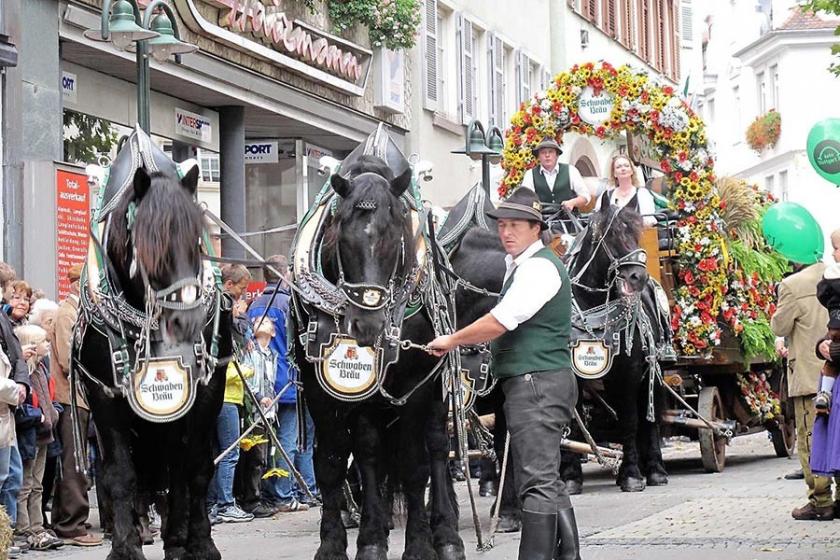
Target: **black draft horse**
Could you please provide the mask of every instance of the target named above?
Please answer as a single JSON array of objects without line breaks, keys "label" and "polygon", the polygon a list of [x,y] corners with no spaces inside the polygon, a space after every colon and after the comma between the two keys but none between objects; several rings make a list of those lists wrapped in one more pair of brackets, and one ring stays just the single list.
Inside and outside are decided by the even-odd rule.
[{"label": "black draft horse", "polygon": [[[80,344],[74,344],[75,375],[82,380],[97,431],[102,458],[102,472],[96,483],[102,485],[103,499],[113,508],[113,537],[109,560],[140,560],[144,558],[139,530],[138,496],[165,492],[162,535],[166,560],[219,560],[221,556],[211,537],[206,505],[207,487],[213,475],[213,436],[224,393],[225,366],[217,366],[206,385],[198,382],[194,404],[187,414],[168,423],[153,423],[136,416],[123,394],[114,396],[113,346],[95,319],[97,305],[91,303],[85,310],[85,292],[79,323],[83,323]],[[171,294],[170,299],[187,302],[201,296],[194,283],[202,274],[200,243],[203,229],[203,213],[194,198],[198,179],[197,166],[179,180],[173,167],[149,173],[143,166],[134,172],[133,180],[114,202],[105,249],[111,286],[118,286],[123,301],[139,313],[146,313],[149,290],[158,291],[182,284],[191,284],[191,294]],[[206,340],[205,357],[209,355],[213,329],[207,307],[199,306],[189,309],[161,309],[157,329],[151,332],[151,356],[176,356],[198,376],[202,370],[197,361],[195,340]],[[219,305],[218,356],[227,357],[231,352],[229,303]],[[128,345],[133,347],[138,336],[126,335]],[[206,294],[209,300],[220,301],[221,293]]]},{"label": "black draft horse", "polygon": [[[647,343],[637,325],[629,342],[622,332],[621,342],[610,369],[602,379],[604,398],[617,415],[616,429],[623,451],[623,458],[616,482],[623,491],[643,491],[646,485],[656,486],[668,483],[660,446],[659,423],[661,388],[656,378],[653,383],[653,395],[649,394],[649,376],[655,374],[648,370],[646,347]],[[643,261],[627,257],[640,252],[639,242],[643,224],[641,216],[634,210],[627,208],[622,209],[606,206],[592,216],[577,253],[572,258],[569,275],[573,280],[573,298],[585,317],[589,311],[610,301],[614,302],[623,298],[625,302],[641,297],[643,292],[649,289],[647,269]],[[563,453],[562,477],[578,488],[582,488],[582,473],[579,458],[572,453]],[[652,328],[658,328],[655,311],[642,304],[635,309],[651,318]],[[655,422],[647,421],[649,399],[653,399]],[[588,391],[599,391],[598,387],[589,387],[589,382],[583,382],[580,392],[581,396]],[[601,411],[601,418],[607,417],[609,411]],[[628,343],[633,345],[628,355],[627,350]]]},{"label": "black draft horse", "polygon": [[[569,276],[573,279],[586,264],[586,268],[572,287],[574,300],[584,313],[606,302],[635,297],[647,288],[648,276],[643,263],[633,263],[618,267],[613,263],[638,250],[642,224],[639,214],[630,209],[618,211],[609,206],[592,215],[579,250],[570,267]],[[645,420],[648,401],[647,366],[639,329],[635,330],[630,356],[625,353],[626,345],[624,340],[610,370],[602,379],[606,400],[617,413],[619,440],[623,445],[624,455],[617,483],[625,491],[643,490],[645,486],[644,470],[649,485],[667,484],[667,477],[661,454],[658,423]],[[454,271],[473,285],[498,292],[504,272],[504,250],[495,233],[476,226],[467,231],[451,260]],[[468,290],[458,292],[459,324],[462,316],[467,319],[487,310],[495,304],[495,300]],[[582,473],[577,454],[564,452],[561,473],[564,479],[582,484]],[[512,497],[506,492],[502,499],[502,512],[513,510]],[[654,383],[657,420],[659,412],[660,386]],[[496,441],[497,454],[501,460],[500,444]],[[497,432],[496,438],[505,436]]]},{"label": "black draft horse", "polygon": [[[403,493],[407,516],[404,560],[459,560],[465,558],[463,543],[457,531],[457,504],[447,467],[449,444],[446,427],[447,407],[440,374],[421,385],[438,360],[417,349],[402,350],[398,361],[389,368],[384,386],[389,394],[400,397],[419,387],[403,405],[397,407],[379,394],[351,403],[336,400],[321,388],[314,369],[321,366],[304,360],[305,351],[296,337],[295,354],[304,388],[304,395],[316,427],[315,474],[323,499],[320,533],[321,543],[314,558],[318,560],[347,560],[347,534],[340,517],[349,455],[359,469],[363,492],[356,560],[387,560],[390,506],[381,489],[398,485]],[[332,175],[331,187],[339,197],[334,215],[325,227],[321,264],[324,277],[336,285],[342,272],[345,283],[386,286],[402,286],[415,268],[414,236],[405,203],[399,199],[412,182],[410,168],[396,178],[385,162],[374,156],[362,156],[355,162],[344,161],[341,175]],[[386,308],[374,311],[350,305],[341,321],[342,330],[355,338],[360,346],[380,345],[387,323]],[[434,332],[428,314],[421,312],[404,321],[400,337],[424,344],[433,338]],[[426,508],[425,489],[431,475],[431,507]],[[295,319],[305,328],[308,318],[299,316]]]}]

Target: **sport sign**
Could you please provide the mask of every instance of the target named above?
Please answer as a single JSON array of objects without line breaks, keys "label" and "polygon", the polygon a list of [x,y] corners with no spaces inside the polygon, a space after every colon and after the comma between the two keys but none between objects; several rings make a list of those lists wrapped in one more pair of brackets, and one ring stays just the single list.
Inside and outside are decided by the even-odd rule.
[{"label": "sport sign", "polygon": [[245,144],[245,164],[261,164],[278,163],[278,141],[265,141],[263,142],[250,142]]}]

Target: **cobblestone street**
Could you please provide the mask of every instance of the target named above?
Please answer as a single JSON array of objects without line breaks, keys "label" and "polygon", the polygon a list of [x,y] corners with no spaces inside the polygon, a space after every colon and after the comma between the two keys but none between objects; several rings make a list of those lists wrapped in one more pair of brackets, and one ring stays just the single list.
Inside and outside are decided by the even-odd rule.
[{"label": "cobblestone street", "polygon": [[[703,473],[697,443],[674,441],[665,451],[670,476],[670,485],[635,494],[620,493],[610,476],[593,464],[585,465],[586,480],[584,494],[573,498],[581,534],[583,560],[658,559],[703,560],[731,559],[736,560],[770,559],[827,560],[840,558],[840,522],[796,522],[791,519],[789,510],[804,503],[804,482],[783,480],[783,475],[799,466],[795,461],[776,458],[764,433],[735,439],[727,451],[727,466],[722,474]],[[232,560],[272,560],[313,558],[318,542],[318,510],[305,513],[281,515],[273,519],[259,520],[247,524],[215,526],[214,536],[224,558]],[[497,535],[494,549],[483,553],[476,552],[476,539],[469,516],[470,510],[465,484],[457,484],[461,510],[461,533],[465,541],[469,558],[493,560],[516,559],[518,535]],[[71,560],[102,559],[108,554],[105,546],[85,550],[68,548],[62,549],[61,557]],[[402,532],[400,528],[392,533],[390,558],[398,559],[402,551]],[[491,498],[478,498],[484,529],[488,529]],[[163,559],[162,547],[157,544],[143,549],[150,560]],[[29,553],[29,559],[56,557],[56,553]],[[356,531],[351,531],[349,557],[353,558]]]}]

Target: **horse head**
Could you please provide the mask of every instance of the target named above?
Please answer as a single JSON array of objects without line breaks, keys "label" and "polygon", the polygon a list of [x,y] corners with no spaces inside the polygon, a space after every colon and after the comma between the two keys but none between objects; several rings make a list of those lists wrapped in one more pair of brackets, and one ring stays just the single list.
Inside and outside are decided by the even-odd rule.
[{"label": "horse head", "polygon": [[352,163],[343,175],[335,174],[331,177],[331,186],[340,198],[331,224],[325,234],[324,269],[346,295],[349,303],[345,315],[347,332],[362,346],[374,346],[386,327],[389,308],[395,303],[393,299],[397,289],[402,287],[407,275],[416,262],[412,245],[412,228],[407,206],[399,199],[411,183],[411,170],[407,169],[395,178],[385,161],[375,156],[364,155]]},{"label": "horse head", "polygon": [[[642,292],[647,284],[646,254],[640,247],[640,237],[643,225],[641,215],[629,208],[619,210],[611,206],[606,206],[592,216],[592,217],[570,268],[570,277],[577,278],[575,295],[583,300],[606,299],[608,292],[610,299],[633,296]],[[604,297],[598,298],[594,296],[598,293],[602,293]]]},{"label": "horse head", "polygon": [[154,298],[161,310],[159,322],[164,343],[177,343],[193,342],[203,325],[205,310],[197,304],[200,298],[201,270],[200,240],[202,233],[203,219],[201,210],[194,199],[198,181],[198,169],[196,165],[180,180],[170,171],[149,173],[142,166],[134,172],[133,187],[126,190],[112,215],[106,249],[127,301],[138,310],[145,311],[150,298]]}]

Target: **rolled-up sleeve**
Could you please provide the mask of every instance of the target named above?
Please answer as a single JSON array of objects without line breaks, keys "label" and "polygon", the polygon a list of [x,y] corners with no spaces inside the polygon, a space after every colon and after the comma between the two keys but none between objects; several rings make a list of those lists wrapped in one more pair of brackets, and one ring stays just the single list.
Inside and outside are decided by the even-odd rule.
[{"label": "rolled-up sleeve", "polygon": [[592,196],[582,176],[576,167],[569,165],[569,175],[571,187],[576,194],[585,198],[587,205],[591,200]]},{"label": "rolled-up sleeve", "polygon": [[490,311],[491,315],[509,331],[515,330],[520,324],[530,319],[552,298],[557,294],[563,284],[560,275],[554,264],[547,259],[538,257],[528,259],[518,266],[511,284],[499,303]]}]

